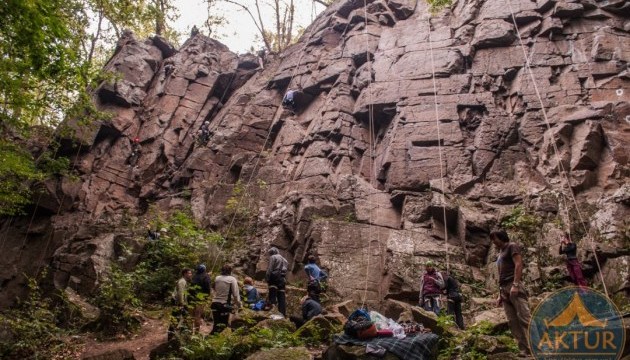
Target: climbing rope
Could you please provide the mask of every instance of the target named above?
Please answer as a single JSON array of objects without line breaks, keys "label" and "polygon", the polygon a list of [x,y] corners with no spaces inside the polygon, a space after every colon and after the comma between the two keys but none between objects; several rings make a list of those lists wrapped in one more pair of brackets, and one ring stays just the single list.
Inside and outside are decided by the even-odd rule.
[{"label": "climbing rope", "polygon": [[429,17],[428,22],[429,28],[428,39],[430,52],[434,101],[435,118],[438,140],[438,150],[440,169],[441,194],[440,198],[443,211],[444,235],[445,259],[447,272],[449,271],[450,263],[448,239],[448,234],[446,210],[445,194],[446,190],[444,182],[444,178],[443,161],[441,143],[442,142],[441,135],[439,117],[439,110],[437,92],[436,78],[435,73],[434,58],[431,34],[432,25]]},{"label": "climbing rope", "polygon": [[[248,192],[249,187],[256,173],[256,169],[259,164],[268,142],[275,124],[284,110],[281,104],[275,112],[260,151],[257,156],[257,158],[248,180],[241,195],[236,204],[236,208],[239,208]],[[296,75],[307,46],[313,34],[313,30],[314,26],[311,25],[308,37],[301,49],[299,58],[286,88],[289,89]],[[214,271],[218,259],[222,252],[224,247],[227,242],[227,239],[225,239],[220,245],[216,255],[214,257],[211,269]],[[227,229],[225,232],[226,236],[229,234],[236,220],[237,212],[235,212],[230,221]]]},{"label": "climbing rope", "polygon": [[[604,279],[600,262],[598,258],[594,241],[586,226],[576,199],[570,184],[570,180],[560,158],[556,142],[552,139],[551,141],[558,168],[562,179],[566,182],[567,188],[574,205],[580,222],[587,237],[590,241],[591,248],[593,252],[600,277],[605,294],[608,298],[609,294]],[[527,55],[527,51],[523,43],[519,28],[515,19],[515,15],[512,7],[511,0],[507,1],[511,15],[512,21],[515,27],[520,46],[522,50],[525,63],[525,67],[532,82],[536,95],[541,107],[541,111],[547,127],[548,131],[551,131],[551,127],[539,89],[531,67],[530,61]],[[564,192],[564,184],[561,184],[562,190],[560,191]],[[570,230],[570,224],[566,227]]]},{"label": "climbing rope", "polygon": [[[368,83],[367,87],[368,95],[368,136],[369,156],[370,160],[368,168],[369,172],[369,182],[370,186],[374,186],[374,171],[375,149],[375,144],[376,140],[375,131],[373,111],[373,97],[371,83],[372,85],[372,66],[370,54],[370,50],[368,26],[367,0],[364,0],[364,34],[366,41],[366,56],[368,75]],[[364,308],[367,298],[367,294],[369,283],[371,248],[371,244],[374,239],[373,235],[373,231],[369,231],[365,279],[364,287],[363,291],[361,308]],[[368,219],[370,226],[373,224],[374,207],[370,205],[370,209]],[[376,241],[380,244],[380,234],[377,233]],[[366,202],[369,204],[369,194],[367,194]]]}]

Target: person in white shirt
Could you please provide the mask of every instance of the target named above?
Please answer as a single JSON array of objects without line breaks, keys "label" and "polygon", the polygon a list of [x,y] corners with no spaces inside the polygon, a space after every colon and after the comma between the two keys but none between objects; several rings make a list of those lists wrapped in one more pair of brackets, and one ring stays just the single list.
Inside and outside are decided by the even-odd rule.
[{"label": "person in white shirt", "polygon": [[228,325],[230,313],[235,310],[241,307],[241,302],[238,283],[236,278],[231,275],[232,267],[226,263],[221,270],[221,274],[215,278],[214,285],[214,295],[211,307],[213,318],[213,327],[211,334],[219,333],[225,329]]}]

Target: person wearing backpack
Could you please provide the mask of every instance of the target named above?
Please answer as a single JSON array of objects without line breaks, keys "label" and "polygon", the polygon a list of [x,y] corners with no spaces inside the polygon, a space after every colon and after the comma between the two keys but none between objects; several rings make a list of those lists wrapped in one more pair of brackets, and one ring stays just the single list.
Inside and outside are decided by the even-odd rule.
[{"label": "person wearing backpack", "polygon": [[288,261],[281,255],[276,247],[271,247],[268,252],[270,256],[269,263],[266,273],[266,280],[268,284],[269,291],[268,298],[268,303],[264,310],[268,311],[271,310],[273,306],[277,304],[279,312],[286,317],[286,296],[285,292],[286,280],[286,274],[288,270]]},{"label": "person wearing backpack", "polygon": [[211,291],[211,280],[209,275],[206,271],[206,267],[203,263],[197,266],[196,272],[192,278],[189,294],[190,302],[193,307],[193,332],[197,332],[200,329],[202,320],[203,312],[206,302],[210,295]]},{"label": "person wearing backpack", "polygon": [[221,270],[221,274],[215,278],[214,285],[215,294],[211,306],[213,317],[213,327],[211,333],[212,334],[220,333],[222,331],[228,326],[230,314],[235,310],[241,307],[241,302],[238,283],[236,278],[231,275],[232,267],[226,263]]},{"label": "person wearing backpack", "polygon": [[427,261],[425,265],[425,272],[421,278],[419,300],[420,304],[425,310],[434,312],[437,316],[439,314],[440,310],[439,298],[442,291],[445,287],[444,279],[441,273],[435,269],[435,265],[433,261]]},{"label": "person wearing backpack", "polygon": [[185,268],[181,271],[182,277],[177,281],[175,289],[172,294],[171,302],[175,305],[171,315],[171,320],[169,325],[167,338],[169,341],[174,338],[177,328],[183,325],[185,318],[188,314],[188,284],[192,278],[192,269]]},{"label": "person wearing backpack", "polygon": [[308,258],[308,264],[303,268],[307,276],[307,293],[311,294],[312,297],[315,301],[320,302],[320,295],[325,289],[325,283],[328,276],[326,272],[320,269],[316,262],[315,256],[311,255]]},{"label": "person wearing backpack", "polygon": [[447,272],[445,279],[445,287],[444,291],[446,295],[447,299],[447,314],[454,316],[455,322],[459,329],[464,330],[465,328],[462,313],[462,296],[460,290],[460,285],[458,281],[454,278],[450,272]]}]

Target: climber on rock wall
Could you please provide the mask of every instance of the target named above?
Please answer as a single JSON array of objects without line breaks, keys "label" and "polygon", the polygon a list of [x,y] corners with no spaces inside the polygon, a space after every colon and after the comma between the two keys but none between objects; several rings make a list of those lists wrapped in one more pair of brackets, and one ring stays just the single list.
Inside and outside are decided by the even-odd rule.
[{"label": "climber on rock wall", "polygon": [[566,231],[563,235],[559,249],[559,255],[566,254],[566,264],[568,271],[570,277],[573,283],[578,286],[583,287],[588,286],[582,272],[582,267],[577,257],[577,248],[576,244],[572,241],[570,236]]},{"label": "climber on rock wall", "polygon": [[128,163],[131,167],[135,167],[139,158],[141,154],[142,148],[140,143],[140,139],[137,137],[133,139],[132,146],[132,150],[130,155],[128,159]]}]

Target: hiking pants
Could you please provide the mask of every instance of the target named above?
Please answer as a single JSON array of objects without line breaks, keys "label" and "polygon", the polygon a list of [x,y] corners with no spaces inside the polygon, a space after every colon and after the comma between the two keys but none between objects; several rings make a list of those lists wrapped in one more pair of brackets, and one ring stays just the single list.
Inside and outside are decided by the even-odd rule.
[{"label": "hiking pants", "polygon": [[437,295],[424,295],[423,298],[423,306],[424,310],[433,312],[437,315],[439,315],[440,309],[439,299],[439,295],[435,294]]},{"label": "hiking pants", "polygon": [[457,298],[448,298],[447,303],[447,313],[454,316],[455,322],[459,328],[459,329],[464,330],[464,323],[462,313],[462,301],[461,296]]},{"label": "hiking pants", "polygon": [[187,327],[186,321],[188,316],[189,310],[184,306],[177,306],[172,310],[171,317],[169,321],[169,326],[167,334],[167,340],[169,341],[174,339],[177,333],[181,329],[186,329]]},{"label": "hiking pants", "polygon": [[583,287],[587,286],[586,280],[585,280],[582,272],[582,268],[580,262],[576,259],[569,259],[566,264],[568,272],[570,276],[573,283],[578,286]]},{"label": "hiking pants", "polygon": [[502,300],[503,306],[508,322],[509,327],[512,334],[515,338],[521,351],[530,352],[528,338],[528,328],[531,317],[527,295],[523,285],[519,285],[519,292],[514,295],[510,295],[511,284],[500,287],[500,293]]},{"label": "hiking pants", "polygon": [[226,308],[223,303],[213,302],[211,305],[211,309],[213,317],[213,327],[211,333],[212,334],[220,333],[228,326],[230,313],[230,309]]},{"label": "hiking pants", "polygon": [[285,276],[272,274],[268,282],[269,294],[268,299],[268,303],[272,305],[277,304],[279,310],[286,318],[286,296],[285,291],[286,281]]}]

